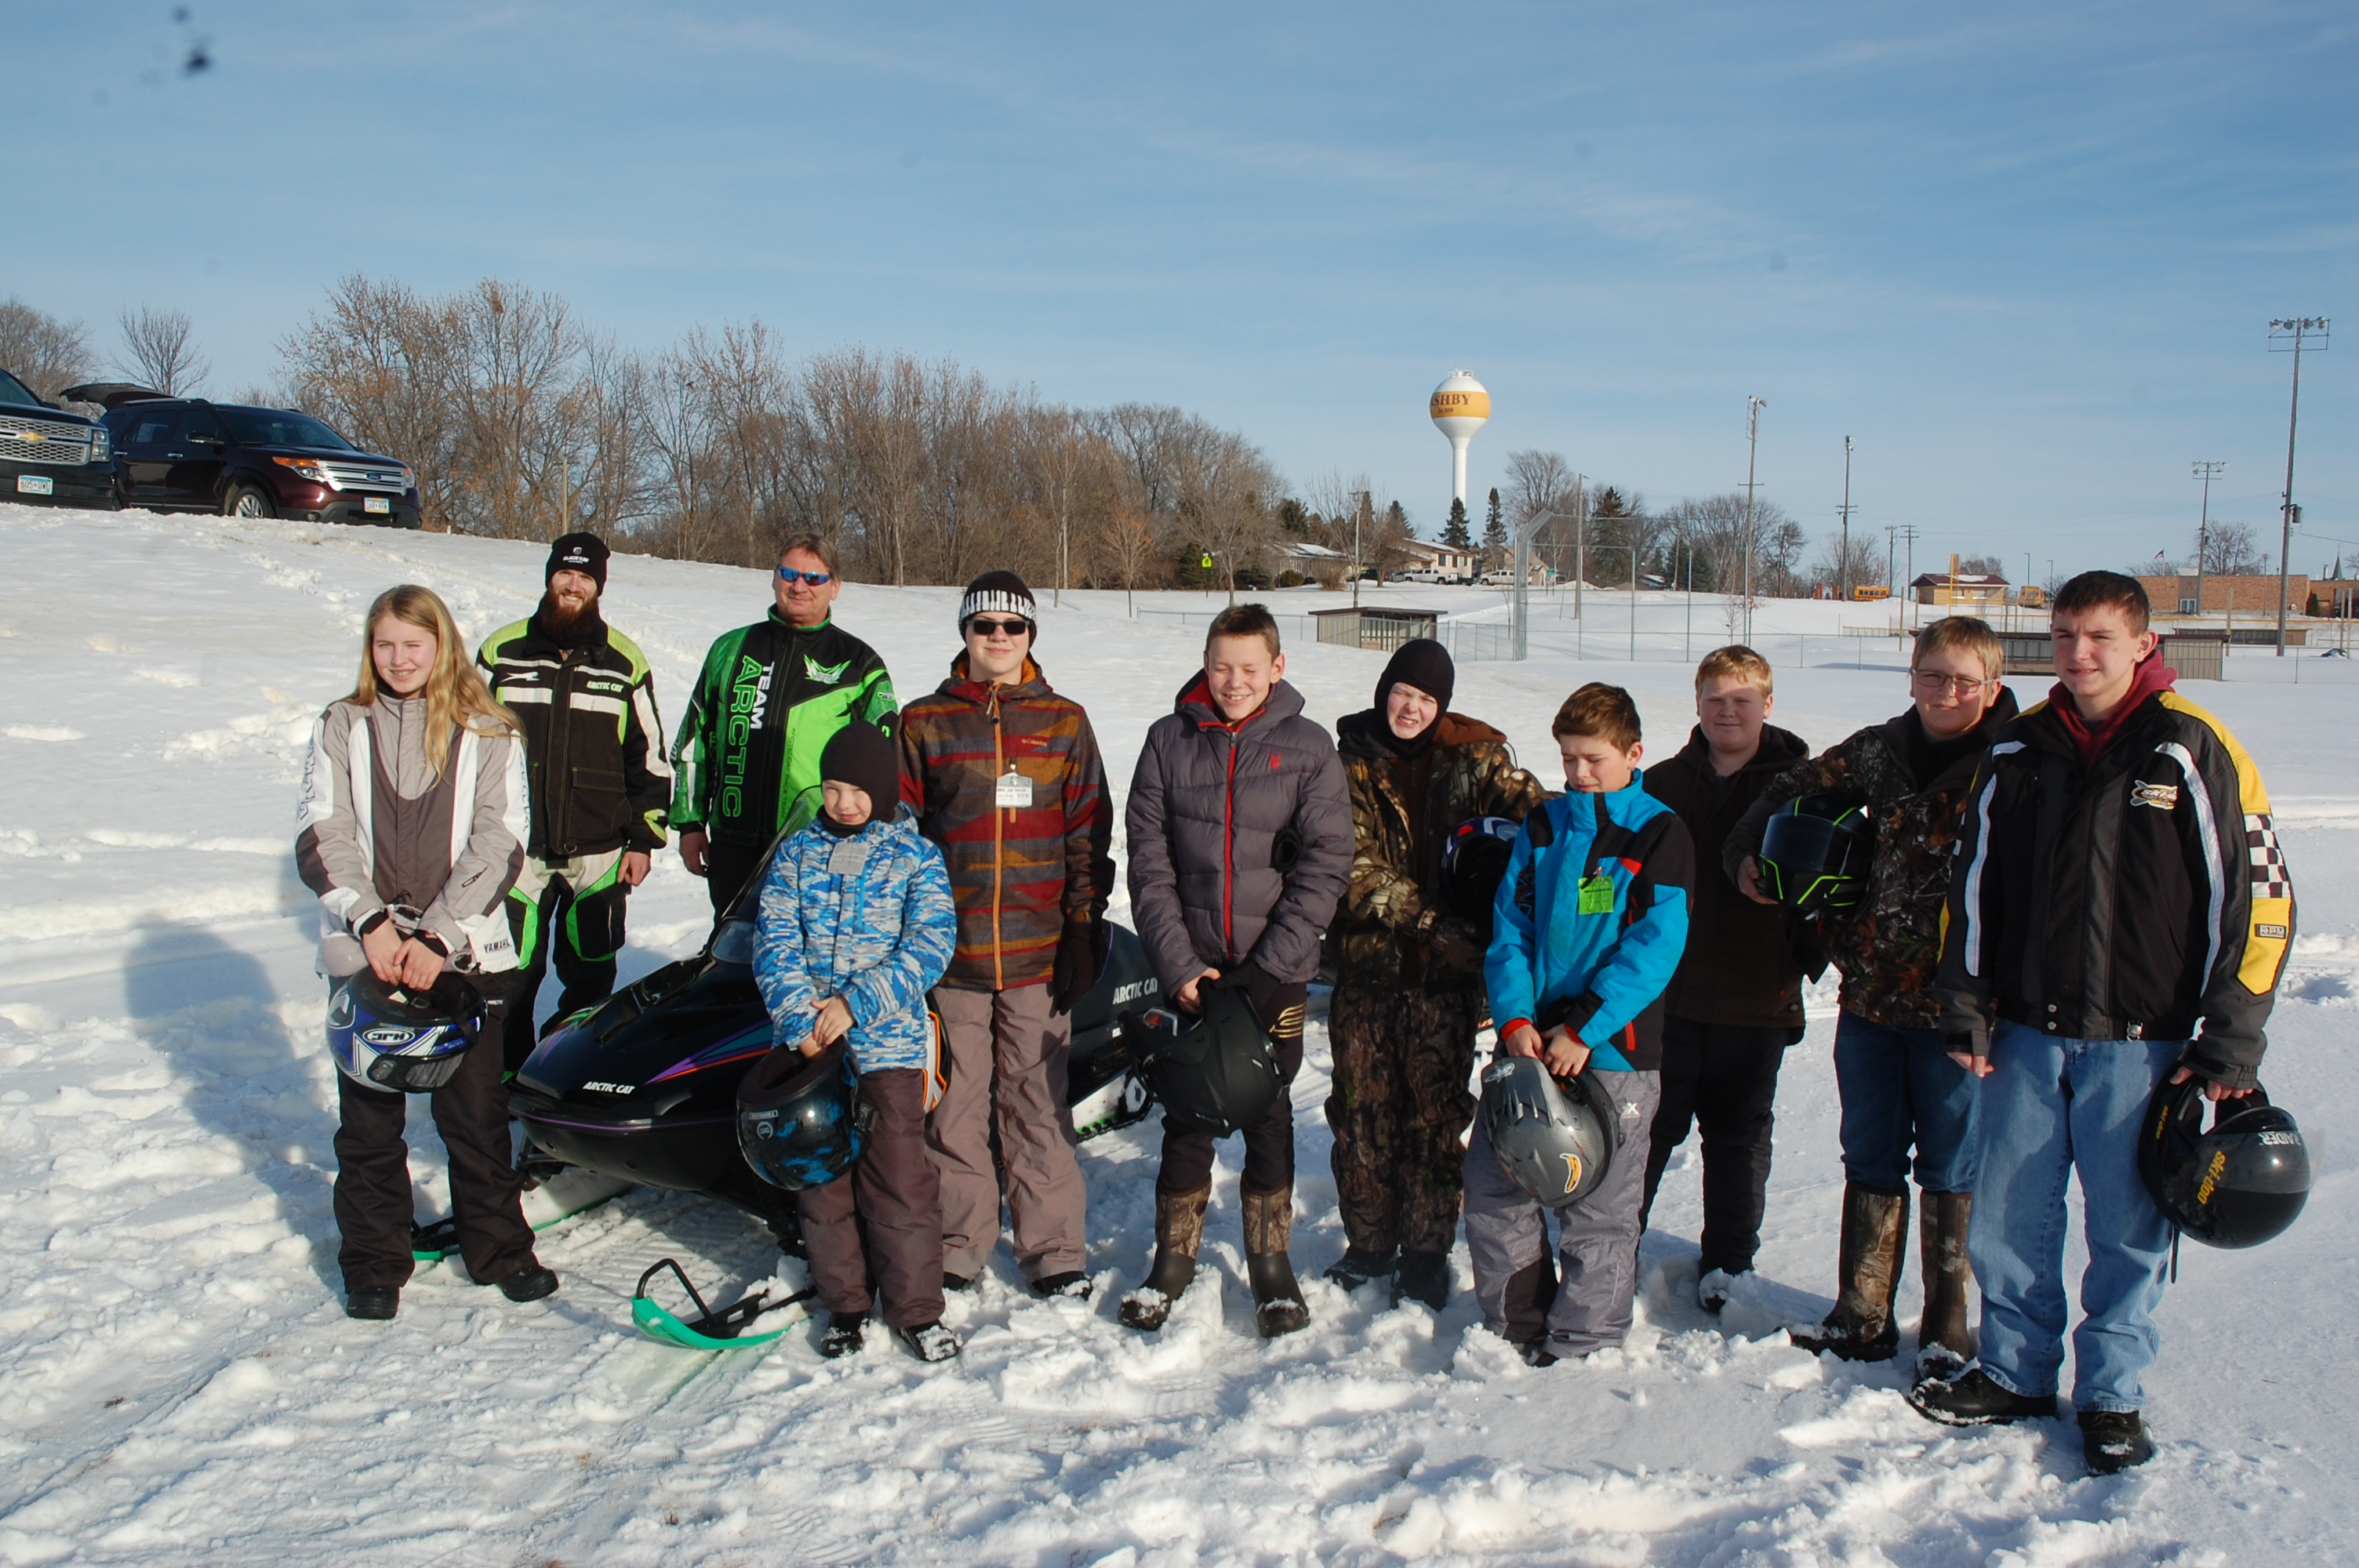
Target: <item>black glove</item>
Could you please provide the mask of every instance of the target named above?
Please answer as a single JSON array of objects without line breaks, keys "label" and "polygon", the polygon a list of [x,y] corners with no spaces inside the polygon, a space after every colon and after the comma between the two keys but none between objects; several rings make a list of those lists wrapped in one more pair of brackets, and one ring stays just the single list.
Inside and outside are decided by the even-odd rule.
[{"label": "black glove", "polygon": [[1446,916],[1435,923],[1427,935],[1428,950],[1440,967],[1460,974],[1479,974],[1483,972],[1487,951],[1470,924],[1454,916]]},{"label": "black glove", "polygon": [[1056,948],[1051,989],[1053,1013],[1060,1015],[1071,1012],[1081,999],[1094,986],[1103,968],[1110,945],[1111,928],[1102,921],[1084,924],[1067,922]]},{"label": "black glove", "polygon": [[1223,971],[1207,984],[1210,989],[1244,989],[1249,992],[1266,989],[1277,983],[1256,965],[1248,959]]}]

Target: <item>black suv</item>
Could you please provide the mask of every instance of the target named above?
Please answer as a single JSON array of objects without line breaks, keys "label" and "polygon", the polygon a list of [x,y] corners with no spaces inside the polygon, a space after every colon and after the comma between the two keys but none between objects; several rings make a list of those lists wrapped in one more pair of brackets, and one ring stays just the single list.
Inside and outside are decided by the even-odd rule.
[{"label": "black suv", "polygon": [[116,503],[108,431],[102,424],[43,403],[22,381],[0,370],[0,501],[73,505],[112,511]]},{"label": "black suv", "polygon": [[113,436],[114,492],[122,506],[418,528],[421,524],[415,474],[398,460],[361,452],[325,424],[300,412],[189,399],[129,401],[107,411],[103,422]]}]

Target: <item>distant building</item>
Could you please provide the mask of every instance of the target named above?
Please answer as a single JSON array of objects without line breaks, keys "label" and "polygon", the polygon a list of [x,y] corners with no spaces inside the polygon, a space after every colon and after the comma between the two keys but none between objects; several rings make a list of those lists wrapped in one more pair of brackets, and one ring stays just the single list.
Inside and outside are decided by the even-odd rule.
[{"label": "distant building", "polygon": [[1474,581],[1483,570],[1480,549],[1459,549],[1440,544],[1409,538],[1398,546],[1399,552],[1408,557],[1407,571],[1438,574],[1441,579],[1470,583]]},{"label": "distant building", "polygon": [[2002,607],[2006,601],[2009,583],[2002,575],[1987,574],[1929,572],[1917,577],[1909,586],[1916,600],[1919,604],[1953,606],[1977,610]]},{"label": "distant building", "polygon": [[[2190,573],[2169,576],[2141,576],[2137,579],[2147,594],[2152,610],[2156,614],[2265,616],[2274,619],[2278,607],[2279,579],[2276,575],[2207,575],[2201,579],[2201,603],[2198,605],[2198,579]],[[2310,579],[2305,574],[2290,574],[2286,580],[2287,601],[2293,614],[2304,613],[2310,600]]]}]

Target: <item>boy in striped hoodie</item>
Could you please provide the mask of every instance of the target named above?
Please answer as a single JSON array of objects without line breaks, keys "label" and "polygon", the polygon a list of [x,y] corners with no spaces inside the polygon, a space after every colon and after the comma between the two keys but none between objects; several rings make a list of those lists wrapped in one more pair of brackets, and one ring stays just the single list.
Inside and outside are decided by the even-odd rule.
[{"label": "boy in striped hoodie", "polygon": [[938,690],[905,708],[900,725],[901,793],[921,832],[942,851],[958,914],[958,947],[934,996],[950,1058],[949,1084],[928,1122],[928,1145],[941,1183],[946,1288],[971,1289],[999,1242],[1002,1194],[991,1142],[995,1121],[1017,1264],[1037,1294],[1085,1296],[1086,1194],[1066,1091],[1071,1008],[1095,981],[1109,947],[1104,912],[1112,892],[1111,812],[1099,751],[1085,710],[1051,690],[1031,654],[1037,630],[1037,601],[1015,572],[992,571],[970,583],[958,611],[964,648]]}]

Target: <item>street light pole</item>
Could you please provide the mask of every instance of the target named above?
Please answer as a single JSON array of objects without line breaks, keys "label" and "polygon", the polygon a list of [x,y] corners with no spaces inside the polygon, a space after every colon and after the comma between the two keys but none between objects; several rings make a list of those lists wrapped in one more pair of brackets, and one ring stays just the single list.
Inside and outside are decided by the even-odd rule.
[{"label": "street light pole", "polygon": [[1838,561],[1838,602],[1848,602],[1850,598],[1848,541],[1848,526],[1854,510],[1849,499],[1852,460],[1854,445],[1852,436],[1843,437],[1844,460],[1843,498],[1840,512],[1842,527],[1841,546]]},{"label": "street light pole", "polygon": [[2191,475],[2202,481],[2202,500],[2199,524],[2199,543],[2196,577],[2197,580],[2196,611],[2199,621],[2206,612],[2204,584],[2208,535],[2208,491],[2211,481],[2225,470],[2228,465],[2225,460],[2201,460],[2191,463]]},{"label": "street light pole", "polygon": [[2285,657],[2289,585],[2288,581],[2290,538],[2298,509],[2292,500],[2300,363],[2306,337],[2315,339],[2315,347],[2321,351],[2328,346],[2329,319],[2321,317],[2273,319],[2270,323],[2271,351],[2290,351],[2293,356],[2291,401],[2289,408],[2288,460],[2281,505],[2280,591],[2277,611],[2277,657]]},{"label": "street light pole", "polygon": [[1756,395],[1748,395],[1748,468],[1744,530],[1743,593],[1743,615],[1744,633],[1748,644],[1752,637],[1756,466],[1758,416],[1767,401]]}]

